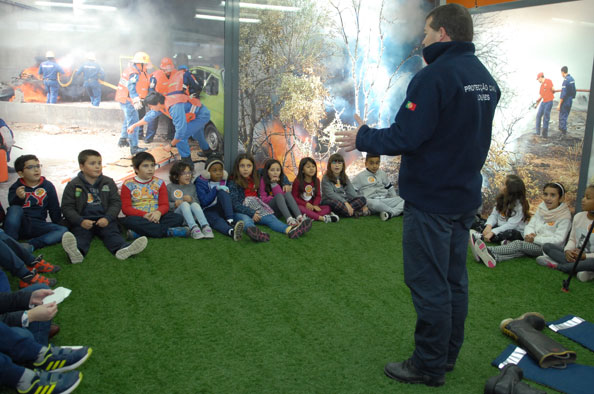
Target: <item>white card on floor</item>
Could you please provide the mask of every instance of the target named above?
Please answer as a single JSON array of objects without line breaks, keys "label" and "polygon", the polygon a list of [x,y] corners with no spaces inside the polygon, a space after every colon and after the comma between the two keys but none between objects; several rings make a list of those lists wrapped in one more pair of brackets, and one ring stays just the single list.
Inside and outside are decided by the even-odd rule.
[{"label": "white card on floor", "polygon": [[48,296],[43,299],[43,304],[47,304],[55,301],[55,302],[59,304],[60,303],[71,294],[71,290],[63,287],[59,287],[53,290],[54,294]]}]

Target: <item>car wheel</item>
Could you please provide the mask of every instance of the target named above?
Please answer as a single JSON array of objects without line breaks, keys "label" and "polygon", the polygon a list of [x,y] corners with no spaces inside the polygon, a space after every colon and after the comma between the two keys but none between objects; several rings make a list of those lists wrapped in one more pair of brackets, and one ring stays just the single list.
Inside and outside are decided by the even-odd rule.
[{"label": "car wheel", "polygon": [[205,139],[208,144],[210,149],[218,152],[222,150],[222,136],[214,125],[213,123],[208,123],[204,129]]}]

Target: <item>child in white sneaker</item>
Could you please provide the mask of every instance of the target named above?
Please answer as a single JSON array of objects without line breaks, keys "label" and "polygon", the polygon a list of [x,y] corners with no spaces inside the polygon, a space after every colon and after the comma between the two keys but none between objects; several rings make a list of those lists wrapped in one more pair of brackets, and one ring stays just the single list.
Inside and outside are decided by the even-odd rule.
[{"label": "child in white sneaker", "polygon": [[190,234],[193,239],[209,239],[215,237],[201,207],[196,193],[196,189],[192,181],[193,171],[188,163],[182,161],[178,161],[170,168],[170,179],[171,183],[167,185],[170,209],[176,213],[181,214],[190,230]]},{"label": "child in white sneaker", "polygon": [[571,214],[567,206],[563,201],[566,189],[559,183],[555,182],[546,184],[543,189],[543,201],[539,206],[537,211],[524,230],[524,240],[517,240],[505,245],[491,247],[487,247],[482,240],[476,239],[472,249],[476,259],[480,259],[488,268],[495,267],[498,262],[524,256],[536,257],[543,254],[542,244],[551,243],[558,245],[562,245],[570,229],[571,223]]},{"label": "child in white sneaker", "polygon": [[[569,273],[572,269],[581,248],[594,219],[594,184],[590,184],[587,188],[584,196],[581,202],[582,207],[582,211],[575,215],[568,242],[564,248],[558,244],[547,243],[543,245],[544,256],[540,256],[536,260],[538,264]],[[594,276],[594,237],[591,235],[578,264],[577,269],[581,275],[579,275],[578,279]]]},{"label": "child in white sneaker", "polygon": [[367,200],[367,205],[372,213],[379,214],[381,219],[385,221],[402,214],[404,207],[404,200],[398,196],[386,173],[380,169],[380,164],[381,160],[380,155],[368,153],[365,159],[365,163],[366,169],[359,173],[353,178],[352,183],[356,191],[362,194]]},{"label": "child in white sneaker", "polygon": [[303,221],[306,217],[301,212],[296,202],[291,193],[291,187],[290,183],[283,183],[289,181],[284,174],[279,160],[273,159],[267,160],[261,173],[259,193],[260,199],[271,207],[277,216],[284,216],[288,225],[295,225]]}]

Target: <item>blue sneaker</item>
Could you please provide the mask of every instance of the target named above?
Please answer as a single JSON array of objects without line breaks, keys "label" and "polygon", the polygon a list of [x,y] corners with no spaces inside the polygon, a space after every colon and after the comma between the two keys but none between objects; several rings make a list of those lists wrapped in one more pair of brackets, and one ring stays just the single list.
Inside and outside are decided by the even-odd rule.
[{"label": "blue sneaker", "polygon": [[70,371],[80,366],[88,359],[92,352],[92,349],[88,347],[75,346],[69,347],[62,347],[54,346],[50,344],[41,362],[34,362],[33,365],[34,369],[44,370],[52,373]]},{"label": "blue sneaker", "polygon": [[172,227],[167,230],[167,233],[168,237],[182,237],[187,238],[190,234],[190,229],[187,227]]},{"label": "blue sneaker", "polygon": [[32,381],[30,387],[25,390],[18,390],[18,393],[25,394],[49,393],[56,394],[68,394],[75,390],[82,380],[82,373],[75,371],[64,373],[51,373],[44,371],[36,371],[36,376]]}]

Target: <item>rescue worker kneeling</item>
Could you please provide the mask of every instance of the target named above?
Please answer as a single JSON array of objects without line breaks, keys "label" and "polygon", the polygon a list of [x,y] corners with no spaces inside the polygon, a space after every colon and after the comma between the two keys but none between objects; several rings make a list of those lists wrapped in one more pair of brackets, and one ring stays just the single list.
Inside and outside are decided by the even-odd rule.
[{"label": "rescue worker kneeling", "polygon": [[145,99],[145,102],[151,110],[140,120],[128,128],[128,133],[133,133],[135,128],[139,126],[145,125],[157,118],[160,112],[172,119],[175,127],[175,134],[174,138],[171,142],[171,146],[176,146],[183,161],[188,163],[193,167],[188,140],[190,137],[199,142],[204,155],[208,157],[212,154],[212,150],[203,147],[208,147],[204,134],[204,127],[210,119],[210,112],[206,106],[202,105],[199,99],[184,95],[168,96],[166,97],[154,91],[149,93]]}]

